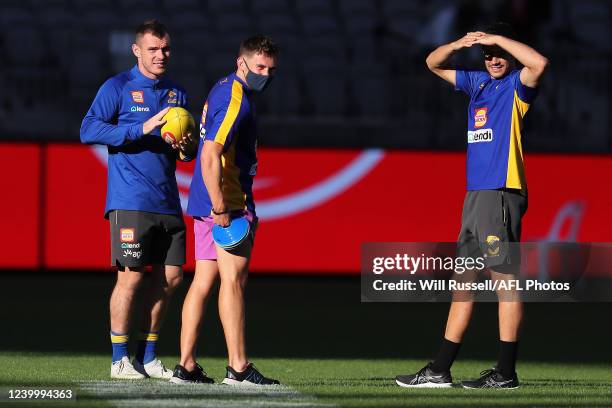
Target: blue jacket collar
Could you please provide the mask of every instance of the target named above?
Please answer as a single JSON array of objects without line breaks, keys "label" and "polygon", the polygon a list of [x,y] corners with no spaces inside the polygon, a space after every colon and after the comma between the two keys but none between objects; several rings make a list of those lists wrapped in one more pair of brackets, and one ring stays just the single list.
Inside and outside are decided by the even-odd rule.
[{"label": "blue jacket collar", "polygon": [[143,75],[140,71],[137,64],[130,71],[132,76],[139,82],[153,86],[158,84],[164,81],[165,78],[157,79],[155,80],[147,77]]}]

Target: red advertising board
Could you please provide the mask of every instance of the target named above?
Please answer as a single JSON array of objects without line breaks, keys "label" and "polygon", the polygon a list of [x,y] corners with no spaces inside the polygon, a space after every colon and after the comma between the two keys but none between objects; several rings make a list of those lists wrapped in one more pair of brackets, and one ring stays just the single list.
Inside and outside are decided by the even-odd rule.
[{"label": "red advertising board", "polygon": [[[463,153],[363,150],[260,149],[258,173],[254,190],[260,222],[252,264],[252,271],[287,273],[358,273],[361,242],[398,242],[455,241],[458,233],[465,182]],[[103,217],[106,188],[105,148],[74,144],[26,145],[2,144],[0,150],[2,155],[3,189],[7,195],[0,205],[3,223],[7,228],[1,242],[0,268],[109,269],[109,224]],[[523,240],[610,241],[612,226],[612,193],[600,181],[612,173],[612,156],[532,154],[526,157],[527,175],[529,186],[529,209],[524,220]],[[186,205],[193,164],[180,163],[177,175],[182,197]],[[193,268],[193,239],[192,222],[188,219],[188,268]]]},{"label": "red advertising board", "polygon": [[0,216],[3,232],[0,236],[0,268],[39,268],[41,261],[39,233],[40,206],[44,205],[41,201],[41,188],[40,184],[41,168],[41,149],[38,145],[0,144],[0,153],[2,158],[0,165],[1,182],[0,187],[4,196],[0,201]]}]

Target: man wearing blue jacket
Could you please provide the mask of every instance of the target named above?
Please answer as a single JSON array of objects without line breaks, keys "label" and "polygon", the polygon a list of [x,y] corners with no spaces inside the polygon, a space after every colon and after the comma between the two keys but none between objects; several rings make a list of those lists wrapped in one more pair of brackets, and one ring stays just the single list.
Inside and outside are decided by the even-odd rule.
[{"label": "man wearing blue jacket", "polygon": [[[102,85],[81,125],[80,135],[82,143],[108,145],[108,181],[105,216],[110,222],[111,244],[111,263],[118,268],[117,281],[110,300],[111,343],[113,351],[111,377],[119,379],[168,378],[172,375],[156,357],[155,349],[167,302],[175,288],[182,282],[182,266],[185,261],[185,229],[175,174],[177,158],[188,160],[195,155],[194,147],[189,138],[181,144],[169,145],[160,136],[160,127],[166,122],[162,119],[171,106],[187,106],[187,95],[182,88],[165,77],[170,55],[170,38],[165,26],[154,19],[139,25],[132,50],[137,59],[136,66],[109,79]],[[152,265],[151,281],[144,298],[143,320],[137,354],[131,363],[128,352],[129,327],[135,295],[142,283],[146,265]]]}]

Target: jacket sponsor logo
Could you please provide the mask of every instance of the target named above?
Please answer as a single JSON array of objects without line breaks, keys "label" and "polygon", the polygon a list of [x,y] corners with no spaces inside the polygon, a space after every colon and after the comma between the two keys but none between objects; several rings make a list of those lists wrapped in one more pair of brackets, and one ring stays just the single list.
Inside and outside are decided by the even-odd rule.
[{"label": "jacket sponsor logo", "polygon": [[133,106],[130,109],[131,112],[149,112],[150,110],[150,108],[149,107]]},{"label": "jacket sponsor logo", "polygon": [[177,104],[177,93],[172,90],[171,89],[168,93],[168,97],[167,104]]},{"label": "jacket sponsor logo", "polygon": [[120,231],[120,238],[121,242],[133,242],[134,240],[135,233],[135,229],[133,228],[121,228]]},{"label": "jacket sponsor logo", "polygon": [[476,128],[480,128],[484,126],[486,124],[487,120],[487,114],[488,108],[484,107],[480,108],[476,108],[475,110],[474,121],[474,125]]},{"label": "jacket sponsor logo", "polygon": [[141,90],[137,90],[135,91],[131,91],[132,100],[136,103],[140,103],[140,104],[144,103],[144,92]]},{"label": "jacket sponsor logo", "polygon": [[468,143],[491,142],[493,141],[493,130],[491,129],[480,129],[482,130],[472,131],[468,131]]}]

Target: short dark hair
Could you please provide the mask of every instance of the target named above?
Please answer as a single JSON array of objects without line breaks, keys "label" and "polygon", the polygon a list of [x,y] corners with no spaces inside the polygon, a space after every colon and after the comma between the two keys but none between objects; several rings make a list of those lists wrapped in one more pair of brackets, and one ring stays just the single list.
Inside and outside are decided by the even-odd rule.
[{"label": "short dark hair", "polygon": [[497,22],[484,28],[482,31],[488,34],[499,35],[515,40],[517,39],[517,35],[515,31],[511,25],[505,22]]},{"label": "short dark hair", "polygon": [[250,37],[242,41],[240,45],[239,52],[239,56],[244,55],[248,55],[257,54],[261,53],[269,57],[276,58],[279,53],[279,47],[270,37],[263,35],[258,34]]},{"label": "short dark hair", "polygon": [[168,33],[166,26],[156,19],[151,19],[144,22],[138,26],[135,32],[135,37],[136,41],[140,37],[147,33],[151,34],[158,38],[164,38]]},{"label": "short dark hair", "polygon": [[[517,40],[517,35],[515,31],[511,25],[505,22],[497,22],[482,29],[482,31],[488,34],[495,35],[499,35],[513,40]],[[502,56],[507,59],[516,60],[513,56],[499,46],[488,46],[482,45],[481,48],[484,55],[490,54],[500,56]]]}]

